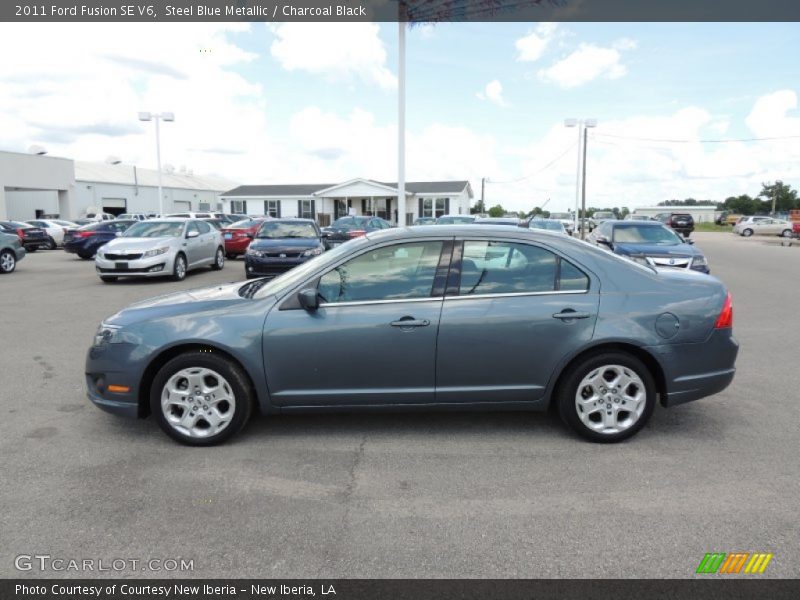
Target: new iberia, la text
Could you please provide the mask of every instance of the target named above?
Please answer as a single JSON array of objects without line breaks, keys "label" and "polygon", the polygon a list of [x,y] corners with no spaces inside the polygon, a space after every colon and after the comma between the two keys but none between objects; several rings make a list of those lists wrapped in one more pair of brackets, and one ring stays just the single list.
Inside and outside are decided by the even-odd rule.
[{"label": "new iberia, la text", "polygon": [[288,17],[366,17],[366,12],[363,6],[352,6],[334,5],[310,7],[306,6],[295,6],[291,4],[279,3],[272,5],[233,6],[211,6],[200,4],[188,6],[180,6],[166,5],[165,9],[167,17],[259,17],[265,18]]}]

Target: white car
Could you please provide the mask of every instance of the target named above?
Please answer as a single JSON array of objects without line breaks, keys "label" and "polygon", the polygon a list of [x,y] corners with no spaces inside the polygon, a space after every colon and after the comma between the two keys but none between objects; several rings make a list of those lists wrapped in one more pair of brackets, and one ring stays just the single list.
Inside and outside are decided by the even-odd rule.
[{"label": "white car", "polygon": [[63,246],[65,232],[69,229],[76,229],[81,226],[73,222],[59,219],[36,219],[25,221],[29,224],[46,230],[49,240],[49,245],[42,247],[52,250],[59,246]]},{"label": "white car", "polygon": [[557,220],[561,222],[566,232],[571,236],[574,231],[575,227],[574,214],[567,212],[551,212],[549,218],[553,220]]},{"label": "white car", "polygon": [[147,220],[148,217],[143,213],[122,213],[115,218],[120,219],[129,219],[141,221]]},{"label": "white car", "polygon": [[91,219],[95,221],[100,221],[113,220],[116,218],[113,214],[101,212],[97,213],[90,212],[86,214],[86,218]]},{"label": "white car", "polygon": [[752,216],[740,219],[734,226],[733,232],[746,237],[754,235],[776,235],[788,238],[792,236],[792,223],[785,220],[762,216]]},{"label": "white car", "polygon": [[221,232],[203,220],[179,218],[169,219],[143,220],[132,225],[117,237],[98,249],[95,259],[96,271],[103,282],[114,282],[120,277],[155,277],[168,276],[177,281],[183,280],[189,270],[208,266],[217,271],[224,267],[225,257],[224,244]]}]

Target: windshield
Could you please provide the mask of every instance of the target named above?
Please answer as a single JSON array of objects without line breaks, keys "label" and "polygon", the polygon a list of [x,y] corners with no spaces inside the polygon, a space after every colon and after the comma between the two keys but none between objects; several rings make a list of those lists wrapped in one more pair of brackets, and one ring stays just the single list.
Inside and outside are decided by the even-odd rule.
[{"label": "windshield", "polygon": [[[279,295],[300,283],[319,268],[321,264],[333,265],[340,257],[357,249],[359,245],[368,244],[367,237],[357,238],[330,250],[272,279],[260,279],[244,285],[240,290],[240,294],[246,297],[263,298],[273,294]],[[254,284],[258,286],[250,288]]]},{"label": "windshield", "polygon": [[308,222],[293,222],[269,221],[263,223],[257,234],[257,238],[262,239],[308,238],[317,238],[318,234],[316,229],[312,223]]},{"label": "windshield", "polygon": [[144,221],[133,225],[124,232],[123,237],[142,238],[179,237],[183,234],[184,222],[162,222]]},{"label": "windshield", "polygon": [[529,225],[530,228],[536,228],[548,230],[558,231],[562,231],[563,227],[560,222],[554,221],[532,220]]},{"label": "windshield", "polygon": [[334,229],[351,230],[357,228],[362,228],[366,226],[367,219],[363,218],[348,217],[344,217],[335,221],[330,227]]},{"label": "windshield", "polygon": [[443,216],[436,219],[436,224],[470,224],[475,220],[474,217],[468,216]]},{"label": "windshield", "polygon": [[262,219],[245,219],[234,222],[226,227],[228,229],[246,229],[257,226],[264,221]]},{"label": "windshield", "polygon": [[678,235],[668,228],[659,226],[631,225],[633,226],[618,226],[614,228],[613,241],[617,243],[649,244],[668,245],[678,245],[684,243]]},{"label": "windshield", "polygon": [[555,212],[557,213],[551,213],[550,216],[551,219],[572,219],[572,217],[571,213],[561,213]]}]

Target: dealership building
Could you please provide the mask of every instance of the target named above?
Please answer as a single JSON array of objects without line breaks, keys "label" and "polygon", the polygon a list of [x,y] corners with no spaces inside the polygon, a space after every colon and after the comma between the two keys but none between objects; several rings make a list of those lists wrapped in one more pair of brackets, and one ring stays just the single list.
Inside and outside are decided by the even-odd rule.
[{"label": "dealership building", "polygon": [[[243,185],[223,193],[221,199],[224,212],[281,217],[298,217],[314,219],[324,227],[343,215],[365,215],[382,217],[393,224],[398,224],[397,212],[399,192],[397,184],[358,178],[336,184],[293,184]],[[447,181],[409,182],[405,184],[406,207],[405,224],[411,224],[417,217],[436,217],[448,214],[469,214],[473,193],[469,182],[464,180]]]},{"label": "dealership building", "polygon": [[[25,220],[50,216],[68,219],[81,217],[90,212],[125,213],[159,213],[158,172],[113,160],[105,163],[88,162],[31,154],[0,152],[0,219]],[[175,170],[167,165],[161,173],[164,212],[220,210],[222,192],[231,188],[236,183],[219,178],[197,175],[186,169]]]}]

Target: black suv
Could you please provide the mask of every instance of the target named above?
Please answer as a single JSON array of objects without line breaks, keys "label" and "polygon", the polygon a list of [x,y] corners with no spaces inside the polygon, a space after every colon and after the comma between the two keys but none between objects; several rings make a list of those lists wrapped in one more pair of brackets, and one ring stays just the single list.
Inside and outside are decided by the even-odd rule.
[{"label": "black suv", "polygon": [[664,212],[659,214],[654,217],[656,220],[660,221],[685,237],[688,238],[694,230],[694,219],[690,213]]}]

